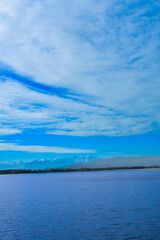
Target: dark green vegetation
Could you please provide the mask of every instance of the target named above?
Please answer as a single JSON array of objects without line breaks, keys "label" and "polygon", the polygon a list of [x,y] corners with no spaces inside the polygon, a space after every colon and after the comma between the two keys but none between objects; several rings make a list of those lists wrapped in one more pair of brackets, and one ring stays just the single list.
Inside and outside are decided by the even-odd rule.
[{"label": "dark green vegetation", "polygon": [[64,172],[68,172],[85,171],[94,171],[111,170],[124,170],[141,169],[149,169],[154,168],[152,169],[160,168],[160,166],[151,166],[147,167],[143,166],[137,166],[135,167],[115,167],[99,168],[81,168],[77,169],[65,168],[66,169],[60,168],[52,168],[48,170],[40,170],[42,169],[34,170],[25,170],[27,169],[19,170],[12,170],[14,169],[8,170],[0,170],[0,174],[20,174],[37,173],[49,173]]}]

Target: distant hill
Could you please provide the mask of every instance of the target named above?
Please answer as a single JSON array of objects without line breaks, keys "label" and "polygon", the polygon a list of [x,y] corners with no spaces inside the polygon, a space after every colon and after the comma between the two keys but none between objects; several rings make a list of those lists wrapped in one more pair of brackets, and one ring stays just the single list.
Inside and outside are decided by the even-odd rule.
[{"label": "distant hill", "polygon": [[14,162],[0,163],[0,170],[17,169],[28,169],[39,170],[37,169],[46,170],[52,168],[70,168],[74,169],[83,168],[96,168],[117,167],[123,167],[150,166],[160,166],[160,156],[152,156],[130,157],[118,157],[98,159],[98,157],[94,155],[87,155],[89,156],[84,156],[80,157],[74,156],[62,158],[56,158],[48,160],[46,159],[40,159],[29,162],[19,161]]},{"label": "distant hill", "polygon": [[28,162],[21,161],[9,162],[4,163],[0,163],[0,170],[17,169],[33,169],[35,170],[40,169],[44,170],[52,168],[62,168],[67,167],[67,166],[72,164],[76,164],[80,162],[87,162],[92,161],[92,160],[97,158],[97,156],[93,155],[86,155],[88,156],[83,156],[79,157],[75,156],[60,158],[56,158],[48,160],[46,159],[40,159]]},{"label": "distant hill", "polygon": [[139,157],[121,157],[105,158],[93,160],[89,162],[83,162],[75,164],[69,166],[67,167],[75,169],[82,168],[96,168],[115,167],[127,167],[146,166],[160,166],[160,156],[141,156]]}]

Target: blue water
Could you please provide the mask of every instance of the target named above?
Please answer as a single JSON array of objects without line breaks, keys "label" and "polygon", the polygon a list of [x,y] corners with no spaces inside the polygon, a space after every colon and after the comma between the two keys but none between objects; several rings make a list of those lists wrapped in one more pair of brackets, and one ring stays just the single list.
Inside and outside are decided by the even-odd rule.
[{"label": "blue water", "polygon": [[68,173],[27,174],[21,175],[10,175],[0,176],[0,240],[20,240],[27,239],[60,240],[69,239],[80,240],[78,239],[89,240],[114,239],[119,240],[140,239],[147,240],[160,239],[160,171],[156,170],[123,170],[119,171],[78,172]]}]

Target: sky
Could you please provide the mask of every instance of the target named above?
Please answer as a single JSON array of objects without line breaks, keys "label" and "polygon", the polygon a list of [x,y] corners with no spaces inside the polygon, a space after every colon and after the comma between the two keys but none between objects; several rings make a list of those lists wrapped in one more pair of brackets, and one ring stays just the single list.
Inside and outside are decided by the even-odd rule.
[{"label": "sky", "polygon": [[26,0],[0,0],[0,162],[22,160],[26,161],[41,158],[51,158],[77,155],[82,156],[93,154],[102,157],[153,155],[160,155],[160,4],[158,0],[153,1],[143,0],[114,0],[110,1],[102,0],[44,0]]}]

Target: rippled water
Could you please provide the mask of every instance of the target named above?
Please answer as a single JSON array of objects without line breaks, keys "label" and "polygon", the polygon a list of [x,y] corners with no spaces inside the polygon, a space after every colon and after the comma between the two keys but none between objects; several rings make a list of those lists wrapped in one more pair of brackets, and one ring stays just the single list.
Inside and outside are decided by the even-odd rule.
[{"label": "rippled water", "polygon": [[156,170],[128,170],[119,171],[80,172],[66,173],[28,174],[20,175],[10,175],[0,176],[0,239],[5,240],[11,239],[12,240],[34,239],[38,240],[42,239],[47,240],[51,239],[54,240],[73,239],[77,240],[82,239],[87,240],[92,239],[96,240],[107,239],[114,239],[118,240],[125,239],[142,239],[147,240],[160,239],[160,171]]}]

